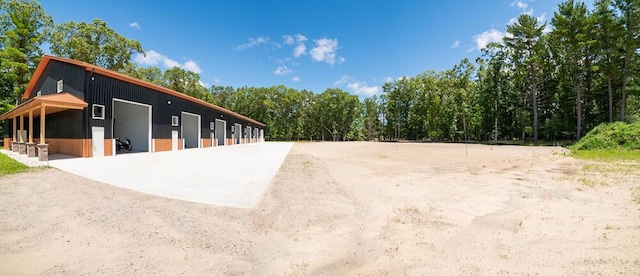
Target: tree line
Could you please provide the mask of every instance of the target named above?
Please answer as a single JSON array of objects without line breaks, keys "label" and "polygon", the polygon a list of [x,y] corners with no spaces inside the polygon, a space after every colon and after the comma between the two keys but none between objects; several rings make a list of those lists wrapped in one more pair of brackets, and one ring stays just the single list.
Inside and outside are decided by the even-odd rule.
[{"label": "tree line", "polygon": [[101,20],[55,24],[36,0],[1,0],[0,8],[0,114],[20,103],[20,98],[43,53],[42,46],[48,43],[50,52],[55,55],[87,62],[175,90],[232,110],[267,124],[265,138],[272,140],[428,140],[432,141],[491,140],[566,140],[578,139],[601,122],[640,121],[640,0],[597,0],[590,11],[583,1],[568,0],[559,4],[550,22],[541,22],[533,15],[523,14],[507,26],[507,33],[502,41],[488,44],[475,61],[464,59],[450,69],[441,71],[428,70],[415,76],[403,77],[383,84],[383,94],[361,99],[337,88],[329,88],[320,93],[306,90],[298,90],[281,85],[269,87],[202,86],[199,74],[176,67],[164,70],[158,67],[140,67],[131,60],[135,54],[145,54],[140,42],[123,37]]}]

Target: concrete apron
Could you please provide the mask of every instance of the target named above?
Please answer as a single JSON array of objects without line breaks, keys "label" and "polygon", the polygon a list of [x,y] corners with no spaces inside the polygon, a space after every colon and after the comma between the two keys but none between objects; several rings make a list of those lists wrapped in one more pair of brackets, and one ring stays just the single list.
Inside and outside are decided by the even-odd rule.
[{"label": "concrete apron", "polygon": [[265,142],[261,143],[184,150],[173,152],[146,153],[126,154],[106,157],[61,159],[48,161],[50,166],[84,177],[116,186],[149,194],[187,201],[208,204],[241,208],[252,208],[258,203],[294,144],[283,142]]}]

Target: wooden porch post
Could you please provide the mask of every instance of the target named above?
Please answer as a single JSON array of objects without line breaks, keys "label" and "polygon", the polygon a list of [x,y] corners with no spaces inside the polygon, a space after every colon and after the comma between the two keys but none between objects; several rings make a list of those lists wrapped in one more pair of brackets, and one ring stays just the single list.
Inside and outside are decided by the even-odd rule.
[{"label": "wooden porch post", "polygon": [[20,137],[19,142],[21,143],[25,143],[23,135],[24,131],[24,113],[21,113],[20,116]]},{"label": "wooden porch post", "polygon": [[17,116],[14,116],[13,121],[13,137],[12,141],[15,142],[17,142]]},{"label": "wooden porch post", "polygon": [[29,137],[28,141],[29,143],[33,143],[33,110],[29,110],[29,129],[28,133]]},{"label": "wooden porch post", "polygon": [[41,106],[40,115],[40,144],[46,144],[45,141],[45,110],[46,106],[44,104]]}]

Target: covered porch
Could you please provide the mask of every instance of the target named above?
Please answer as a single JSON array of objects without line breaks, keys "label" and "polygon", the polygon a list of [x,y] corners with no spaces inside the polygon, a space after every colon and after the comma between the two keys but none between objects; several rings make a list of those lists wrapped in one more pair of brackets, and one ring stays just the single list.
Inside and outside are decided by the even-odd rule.
[{"label": "covered porch", "polygon": [[[49,146],[46,142],[46,116],[52,114],[69,110],[81,110],[89,106],[86,102],[68,93],[60,93],[41,96],[30,99],[8,112],[0,115],[0,120],[12,120],[11,138],[5,138],[5,148],[9,145],[11,150],[20,154],[25,154],[29,157],[38,157],[38,160],[43,161],[48,160]],[[34,121],[39,119],[39,139],[34,140]],[[25,138],[25,120],[28,120],[28,130]],[[68,126],[71,127],[81,127],[79,126]]]}]

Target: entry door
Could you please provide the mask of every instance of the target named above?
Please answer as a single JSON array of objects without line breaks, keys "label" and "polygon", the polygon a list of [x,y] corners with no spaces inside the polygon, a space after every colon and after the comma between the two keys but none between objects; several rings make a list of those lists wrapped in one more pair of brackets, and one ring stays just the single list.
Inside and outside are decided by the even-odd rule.
[{"label": "entry door", "polygon": [[234,137],[236,141],[235,142],[236,144],[240,144],[241,143],[242,131],[241,127],[243,127],[239,124],[235,124],[234,127],[235,125]]},{"label": "entry door", "polygon": [[216,119],[215,132],[215,136],[217,137],[218,141],[218,146],[222,146],[226,145],[226,122],[222,120]]},{"label": "entry door", "polygon": [[104,127],[92,127],[92,156],[95,157],[100,157],[104,156]]},{"label": "entry door", "polygon": [[178,131],[172,131],[172,151],[177,151],[178,149]]}]

